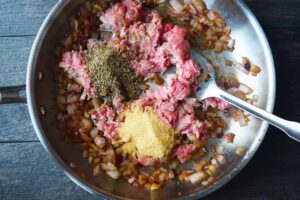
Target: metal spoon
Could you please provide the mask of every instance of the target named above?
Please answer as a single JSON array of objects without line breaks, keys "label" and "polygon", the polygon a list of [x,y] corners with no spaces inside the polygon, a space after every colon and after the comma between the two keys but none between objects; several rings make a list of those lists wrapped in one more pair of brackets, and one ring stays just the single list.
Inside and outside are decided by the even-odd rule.
[{"label": "metal spoon", "polygon": [[247,112],[260,119],[265,121],[274,126],[280,129],[284,132],[290,137],[299,142],[300,142],[300,123],[289,121],[276,116],[264,110],[254,106],[226,92],[219,88],[216,83],[216,77],[214,69],[210,63],[202,56],[194,50],[191,50],[191,57],[200,64],[204,71],[209,74],[211,78],[207,81],[200,84],[201,89],[197,91],[196,96],[199,100],[203,100],[210,97],[215,97],[223,100]]}]

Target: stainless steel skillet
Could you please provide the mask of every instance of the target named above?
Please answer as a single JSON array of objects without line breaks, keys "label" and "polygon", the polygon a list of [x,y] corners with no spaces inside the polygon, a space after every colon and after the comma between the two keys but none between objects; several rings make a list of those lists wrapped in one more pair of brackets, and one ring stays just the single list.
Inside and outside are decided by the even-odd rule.
[{"label": "stainless steel skillet", "polygon": [[[124,180],[114,181],[104,174],[97,178],[91,176],[92,169],[82,157],[80,149],[75,145],[65,143],[60,140],[56,124],[55,102],[57,86],[54,81],[54,72],[53,68],[57,65],[57,60],[53,53],[53,49],[68,30],[70,17],[75,14],[77,9],[85,0],[60,0],[49,14],[42,26],[37,36],[32,49],[28,64],[27,79],[27,101],[32,122],[36,132],[41,142],[45,148],[59,164],[66,174],[76,183],[83,188],[92,193],[98,194],[105,198],[142,199],[193,199],[205,196],[219,188],[230,180],[245,166],[255,153],[265,135],[268,125],[252,117],[249,126],[242,128],[237,124],[229,121],[229,128],[226,132],[233,132],[237,135],[234,144],[228,144],[220,140],[213,140],[209,142],[215,144],[219,144],[225,147],[226,164],[224,166],[223,173],[215,183],[205,188],[199,184],[193,185],[189,183],[183,184],[179,186],[175,183],[171,184],[159,191],[151,192],[144,190],[134,188],[128,184]],[[273,60],[270,48],[264,33],[259,24],[254,16],[242,1],[238,0],[206,0],[209,7],[219,10],[233,29],[232,37],[237,39],[236,48],[233,53],[227,53],[217,56],[205,51],[205,55],[213,60],[215,65],[220,65],[223,61],[222,57],[226,57],[238,60],[243,56],[249,57],[253,62],[262,67],[262,72],[256,78],[228,69],[223,73],[234,73],[239,80],[254,89],[256,95],[260,97],[257,106],[266,110],[272,112],[275,99],[275,73]],[[17,97],[17,93],[22,87],[16,88],[6,88],[6,91],[1,91],[2,101],[7,100],[7,104],[12,101],[19,102],[25,102]],[[246,147],[247,151],[242,157],[235,154],[236,149],[241,146]],[[79,175],[84,172],[90,178],[86,180]],[[78,167],[75,169],[70,167],[71,162]]]}]

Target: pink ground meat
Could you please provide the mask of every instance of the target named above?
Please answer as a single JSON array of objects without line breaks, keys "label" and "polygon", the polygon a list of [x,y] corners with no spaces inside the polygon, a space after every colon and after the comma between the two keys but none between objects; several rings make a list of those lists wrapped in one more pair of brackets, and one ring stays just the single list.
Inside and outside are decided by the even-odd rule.
[{"label": "pink ground meat", "polygon": [[140,155],[138,157],[139,164],[140,163],[144,166],[151,166],[155,164],[156,160],[153,158],[148,156]]},{"label": "pink ground meat", "polygon": [[83,86],[84,90],[85,93],[92,96],[95,95],[95,90],[92,86],[92,81],[87,69],[84,57],[79,53],[75,51],[70,51],[72,52],[68,52],[64,53],[61,61],[58,66],[62,68],[66,71],[69,78],[76,80],[77,82]]},{"label": "pink ground meat", "polygon": [[230,105],[230,104],[222,100],[215,98],[208,98],[204,100],[208,107],[209,106],[210,106],[214,108],[218,108],[220,110],[226,110]]},{"label": "pink ground meat", "polygon": [[[163,23],[161,16],[155,11],[147,11],[142,18],[142,6],[131,0],[124,0],[106,11],[99,19],[104,23],[100,26],[111,26],[120,33],[110,40],[106,41],[89,41],[88,48],[91,48],[99,43],[103,43],[111,46],[123,52],[124,50],[137,74],[142,76],[146,76],[151,73],[165,72],[171,64],[176,66],[176,73],[168,75],[165,85],[160,86],[154,90],[149,90],[138,100],[134,104],[141,104],[145,106],[152,106],[159,117],[175,129],[179,131],[183,134],[193,134],[199,139],[205,138],[206,134],[206,129],[205,124],[198,120],[195,114],[195,108],[200,106],[199,102],[195,99],[190,97],[197,87],[197,80],[200,75],[200,68],[196,62],[190,58],[190,47],[186,38],[187,30],[179,26],[167,23]],[[122,111],[122,97],[118,97],[113,100],[114,110],[106,105],[94,110],[91,115],[98,129],[103,132],[105,137],[113,140],[117,138],[117,134],[120,124],[115,120],[116,112]],[[74,79],[84,87],[84,91],[88,94],[95,94],[85,63],[84,57],[80,53],[72,51],[65,53],[59,66],[65,69],[70,77]],[[174,154],[182,163],[188,160],[195,149],[192,145],[185,145],[175,147]],[[227,108],[228,104],[220,100],[213,98],[203,101],[208,105],[223,110]],[[145,166],[153,164],[154,159],[146,156],[139,155],[138,161]]]},{"label": "pink ground meat", "polygon": [[183,134],[188,134],[192,133],[195,134],[196,137],[199,138],[203,137],[206,132],[205,131],[205,124],[196,119],[195,113],[194,111],[194,107],[196,107],[196,105],[189,104],[188,102],[183,102],[185,103],[181,103],[178,109],[178,119],[175,125],[173,126]]},{"label": "pink ground meat", "polygon": [[115,118],[116,114],[114,110],[108,106],[104,104],[99,108],[95,109],[91,114],[91,116],[94,122],[98,129],[104,133],[104,136],[112,140],[116,139],[117,135],[117,129],[118,129],[120,125],[119,122],[115,121]]},{"label": "pink ground meat", "polygon": [[181,27],[176,25],[173,28],[171,24],[167,24],[165,25],[169,28],[165,28],[165,31],[163,35],[163,38],[166,42],[162,45],[164,46],[166,51],[171,55],[172,60],[172,64],[180,64],[184,63],[184,61],[189,59],[189,55],[190,47],[188,42],[185,38],[187,34],[187,30]]},{"label": "pink ground meat", "polygon": [[139,22],[129,27],[123,27],[123,37],[127,39],[128,45],[134,48],[139,50],[139,56],[132,61],[133,66],[140,75],[145,76],[150,73],[162,72],[166,71],[170,63],[170,58],[164,48],[161,48],[161,42],[163,31],[163,26],[162,19],[156,12],[151,12],[148,17],[149,22]]},{"label": "pink ground meat", "polygon": [[182,163],[183,163],[189,160],[191,156],[195,149],[196,148],[191,145],[190,145],[184,144],[186,145],[182,145],[178,146],[175,150],[175,154],[177,155],[178,160]]},{"label": "pink ground meat", "polygon": [[115,4],[112,8],[108,9],[100,18],[103,23],[105,24],[109,24],[115,27],[125,26],[126,25],[136,21],[140,16],[141,8],[142,10],[142,5],[135,2],[131,0],[125,0],[120,3]]},{"label": "pink ground meat", "polygon": [[118,112],[122,110],[123,106],[122,100],[123,102],[123,97],[121,96],[117,96],[113,98],[113,102],[112,103],[114,107]]},{"label": "pink ground meat", "polygon": [[[123,41],[118,48],[124,48],[124,44],[134,49],[138,49],[139,54],[132,62],[133,66],[139,75],[145,76],[150,73],[165,72],[171,64],[176,65],[176,73],[167,77],[167,86],[161,86],[156,90],[150,91],[145,94],[142,100],[138,101],[144,105],[153,106],[157,114],[165,121],[174,128],[178,130],[183,134],[192,133],[201,138],[205,133],[205,125],[195,118],[194,105],[182,101],[190,96],[195,87],[195,83],[200,74],[200,69],[196,62],[189,57],[190,47],[188,41],[186,40],[187,30],[179,26],[174,26],[168,23],[163,23],[161,17],[154,10],[146,14],[146,21],[137,21],[132,25],[127,26],[134,20],[140,19],[138,16],[121,25],[112,18],[110,21],[105,18],[108,16],[113,16],[112,11],[119,12],[120,7],[124,6],[128,9],[125,4],[127,4],[129,0],[126,1],[116,5],[101,17],[102,23],[108,23],[120,30],[120,37]],[[182,161],[189,156],[177,152],[178,158]],[[188,147],[184,154],[191,154],[193,150]],[[136,5],[130,8],[138,7],[137,3]],[[124,16],[123,11],[120,15]],[[125,21],[128,19],[122,17]]]}]

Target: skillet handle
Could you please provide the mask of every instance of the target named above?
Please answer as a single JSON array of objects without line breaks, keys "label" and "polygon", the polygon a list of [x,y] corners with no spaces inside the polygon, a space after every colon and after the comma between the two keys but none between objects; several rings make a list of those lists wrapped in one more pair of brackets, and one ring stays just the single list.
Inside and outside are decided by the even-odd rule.
[{"label": "skillet handle", "polygon": [[20,103],[25,103],[27,102],[26,97],[24,97],[20,96],[20,92],[25,91],[26,89],[26,85],[19,85],[19,86],[1,87],[0,88],[0,104]]}]

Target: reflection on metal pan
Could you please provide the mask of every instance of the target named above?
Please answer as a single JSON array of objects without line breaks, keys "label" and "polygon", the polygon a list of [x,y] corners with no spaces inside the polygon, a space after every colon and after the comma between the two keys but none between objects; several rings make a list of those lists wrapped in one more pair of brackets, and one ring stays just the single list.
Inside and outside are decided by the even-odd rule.
[{"label": "reflection on metal pan", "polygon": [[[57,65],[57,61],[52,52],[56,45],[68,30],[70,17],[75,14],[77,7],[85,1],[81,0],[75,1],[69,0],[60,0],[49,14],[41,27],[33,45],[28,64],[27,79],[27,101],[32,122],[35,130],[41,142],[45,148],[57,162],[68,176],[77,184],[86,190],[92,193],[97,194],[104,198],[133,199],[194,199],[203,197],[216,190],[233,178],[237,173],[241,171],[252,157],[261,143],[267,130],[267,124],[252,118],[248,127],[241,128],[238,124],[229,121],[228,132],[233,132],[237,135],[234,144],[228,144],[221,140],[211,140],[210,143],[223,145],[226,149],[225,154],[227,159],[223,173],[215,183],[205,188],[200,184],[193,185],[189,183],[185,183],[179,186],[173,183],[158,191],[152,192],[141,189],[134,188],[128,184],[125,180],[114,181],[105,175],[98,177],[91,177],[88,181],[80,177],[80,173],[90,174],[92,170],[90,166],[81,157],[80,149],[75,145],[67,144],[59,140],[59,135],[55,123],[55,109],[56,85],[54,81],[54,74],[53,68]],[[214,64],[220,64],[220,60],[225,56],[229,58],[238,60],[243,56],[247,56],[255,63],[262,67],[262,73],[256,78],[237,72],[233,72],[239,80],[247,84],[254,89],[256,95],[260,96],[258,106],[272,113],[275,99],[275,72],[272,54],[266,37],[261,27],[255,17],[243,2],[239,0],[215,0],[213,1],[208,1],[208,7],[219,10],[232,28],[232,37],[237,40],[234,53],[224,53],[220,55],[216,55],[209,52],[203,52],[205,55],[213,60]],[[248,149],[247,153],[241,157],[235,155],[235,149],[242,145]],[[70,167],[70,162],[75,163],[77,167],[75,170]],[[182,196],[177,196],[179,191]],[[39,78],[43,73],[43,79]],[[228,73],[226,69],[223,73]],[[41,112],[42,107],[43,115]]]}]

